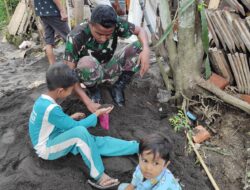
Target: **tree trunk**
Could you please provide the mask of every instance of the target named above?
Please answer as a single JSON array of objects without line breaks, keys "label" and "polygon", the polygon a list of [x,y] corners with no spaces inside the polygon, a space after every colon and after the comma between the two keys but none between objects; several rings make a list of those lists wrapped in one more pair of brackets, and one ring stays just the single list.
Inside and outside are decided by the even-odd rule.
[{"label": "tree trunk", "polygon": [[[204,53],[200,33],[200,27],[195,27],[195,18],[197,10],[196,8],[196,4],[194,3],[181,15],[179,19],[178,42],[178,64],[175,65],[174,70],[174,76],[176,84],[176,91],[177,93],[181,92],[187,96],[187,97],[191,97],[196,94],[195,87],[196,87],[195,78],[201,74],[201,66],[203,58]],[[190,0],[183,0],[180,4],[180,8],[184,4]]]},{"label": "tree trunk", "polygon": [[[187,96],[190,97],[195,94],[194,87],[195,89],[195,77],[200,76],[200,71],[203,55],[203,50],[202,43],[199,31],[196,31],[195,23],[196,7],[195,3],[189,7],[181,16],[181,18],[179,14],[179,21],[177,20],[178,30],[178,40],[177,45],[173,38],[173,31],[171,31],[166,40],[166,46],[168,54],[169,62],[170,67],[173,75],[176,97],[179,97],[182,92]],[[168,1],[162,0],[160,8],[160,15],[163,29],[165,30],[172,21]],[[184,4],[189,0],[183,0],[180,5]]]},{"label": "tree trunk", "polygon": [[[182,94],[191,99],[193,95],[202,94],[207,94],[207,92],[203,89],[207,90],[217,96],[223,101],[241,109],[242,110],[250,114],[250,105],[236,97],[230,95],[213,85],[209,81],[205,81],[201,76],[201,67],[202,69],[204,51],[201,38],[201,27],[197,26],[196,19],[197,10],[195,2],[194,3],[186,9],[182,15],[177,15],[179,16],[178,35],[178,41],[176,45],[173,39],[173,32],[171,31],[166,40],[166,46],[168,54],[169,62],[170,67],[172,72],[174,82],[175,94],[175,98],[179,98]],[[161,1],[160,12],[162,26],[165,31],[169,24],[171,24],[171,16],[168,1],[164,0]],[[180,7],[190,1],[191,0],[180,0]]]}]

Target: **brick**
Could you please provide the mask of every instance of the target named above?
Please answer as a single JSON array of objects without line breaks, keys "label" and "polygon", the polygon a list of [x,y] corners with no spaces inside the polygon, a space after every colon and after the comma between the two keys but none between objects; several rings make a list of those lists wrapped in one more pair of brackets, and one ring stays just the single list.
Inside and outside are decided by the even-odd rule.
[{"label": "brick", "polygon": [[250,104],[250,95],[244,94],[240,94],[240,100],[241,98],[244,102],[245,101]]},{"label": "brick", "polygon": [[212,73],[212,74],[208,80],[212,83],[219,88],[223,90],[229,83],[229,81],[219,75],[215,74],[217,73]]}]

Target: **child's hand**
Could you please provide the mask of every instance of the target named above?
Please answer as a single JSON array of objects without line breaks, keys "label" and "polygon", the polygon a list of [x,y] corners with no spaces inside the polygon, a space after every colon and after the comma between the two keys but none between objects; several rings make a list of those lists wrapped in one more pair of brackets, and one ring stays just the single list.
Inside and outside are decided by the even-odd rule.
[{"label": "child's hand", "polygon": [[79,120],[84,118],[87,116],[83,113],[81,112],[77,112],[73,114],[70,116],[70,117],[76,120]]},{"label": "child's hand", "polygon": [[98,116],[103,114],[107,114],[111,112],[113,110],[114,106],[112,106],[105,108],[101,108],[96,111],[95,114]]}]

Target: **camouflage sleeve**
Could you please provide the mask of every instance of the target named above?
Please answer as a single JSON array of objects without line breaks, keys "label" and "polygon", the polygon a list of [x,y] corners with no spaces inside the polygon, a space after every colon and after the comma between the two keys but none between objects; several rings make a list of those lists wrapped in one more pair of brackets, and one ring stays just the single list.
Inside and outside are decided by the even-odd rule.
[{"label": "camouflage sleeve", "polygon": [[135,25],[122,19],[119,16],[118,18],[117,29],[117,33],[119,37],[126,38],[128,38],[133,35],[133,34],[135,30]]},{"label": "camouflage sleeve", "polygon": [[68,35],[65,48],[64,59],[66,61],[72,62],[76,64],[77,64],[78,60],[79,60],[79,56],[77,51],[75,41],[73,37],[69,35]]}]

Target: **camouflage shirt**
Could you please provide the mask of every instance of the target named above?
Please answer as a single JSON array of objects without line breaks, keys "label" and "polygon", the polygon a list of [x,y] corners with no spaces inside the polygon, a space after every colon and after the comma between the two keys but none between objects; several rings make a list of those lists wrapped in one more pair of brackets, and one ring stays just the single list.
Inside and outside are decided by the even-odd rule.
[{"label": "camouflage shirt", "polygon": [[114,54],[115,51],[117,46],[118,37],[127,38],[133,35],[135,29],[135,25],[124,20],[119,17],[118,16],[118,21],[116,25],[113,33],[110,39],[108,40],[103,44],[98,43],[94,38],[91,33],[89,26],[90,25],[86,22],[82,23],[73,29],[70,33],[67,38],[65,51],[64,60],[75,63],[77,64],[77,63],[81,57],[86,56],[92,56],[98,60],[101,64],[106,63],[111,59]]}]

